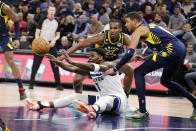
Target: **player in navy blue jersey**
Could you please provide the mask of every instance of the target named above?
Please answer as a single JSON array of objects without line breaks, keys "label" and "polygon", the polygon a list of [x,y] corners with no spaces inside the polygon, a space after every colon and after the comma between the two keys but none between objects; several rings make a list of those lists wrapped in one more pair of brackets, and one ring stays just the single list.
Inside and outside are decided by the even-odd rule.
[{"label": "player in navy blue jersey", "polygon": [[[11,67],[12,73],[17,82],[19,87],[20,99],[21,100],[25,99],[26,97],[25,91],[23,87],[22,81],[20,77],[20,73],[14,61],[13,56],[13,52],[14,48],[18,48],[20,44],[19,41],[19,30],[20,30],[18,17],[15,14],[9,7],[9,6],[4,3],[0,1],[0,46],[2,47],[4,54],[6,60],[9,66]],[[9,33],[9,28],[8,21],[10,18],[13,22],[14,20],[15,36],[15,40],[13,43],[11,36],[10,31]]]},{"label": "player in navy blue jersey", "polygon": [[146,109],[145,92],[145,80],[144,78],[147,73],[151,72],[160,68],[163,68],[163,73],[161,79],[161,84],[170,89],[175,91],[181,95],[185,97],[192,102],[194,108],[193,113],[191,117],[192,119],[196,119],[196,97],[193,96],[187,91],[179,84],[171,80],[174,74],[178,68],[178,65],[184,60],[186,53],[186,49],[183,43],[179,40],[172,34],[166,30],[161,27],[154,24],[146,25],[142,23],[142,18],[137,13],[133,12],[129,13],[126,19],[126,26],[129,31],[133,32],[130,43],[128,43],[127,47],[128,49],[126,53],[119,62],[113,70],[112,68],[105,72],[105,75],[113,73],[118,70],[126,63],[131,59],[135,52],[135,50],[138,44],[139,40],[144,40],[147,45],[151,48],[157,50],[157,52],[150,56],[144,58],[140,57],[137,58],[145,60],[143,64],[142,64],[134,70],[134,74],[136,86],[136,91],[138,96],[139,102],[139,110],[132,114],[127,115],[126,119],[149,119],[149,114]]}]

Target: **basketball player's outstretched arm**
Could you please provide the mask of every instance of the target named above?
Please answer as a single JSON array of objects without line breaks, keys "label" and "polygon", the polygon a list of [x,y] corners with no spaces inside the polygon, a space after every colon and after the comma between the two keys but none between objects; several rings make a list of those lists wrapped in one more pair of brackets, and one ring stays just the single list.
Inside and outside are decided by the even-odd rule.
[{"label": "basketball player's outstretched arm", "polygon": [[63,61],[60,61],[52,55],[50,54],[46,54],[45,56],[51,61],[58,66],[65,70],[76,73],[83,75],[89,75],[89,71],[82,69],[79,68],[70,64],[62,62]]},{"label": "basketball player's outstretched arm", "polygon": [[[92,63],[85,63],[76,61],[72,61],[69,56],[65,51],[62,51],[63,56],[64,54],[64,59],[70,64],[75,66],[81,69],[83,69],[89,71],[94,71],[95,69],[95,65]],[[103,72],[107,70],[109,70],[107,69],[114,67],[110,64],[99,64],[100,69],[99,70],[99,71],[103,71]]]},{"label": "basketball player's outstretched arm", "polygon": [[[86,39],[80,43],[77,44],[73,46],[67,50],[68,55],[70,55],[70,54],[75,52],[77,50],[82,49],[89,46],[97,44],[102,44],[104,41],[104,33],[100,33],[102,34],[97,34],[96,36],[89,38]],[[62,60],[64,59],[64,58],[63,54],[62,56],[57,59]]]},{"label": "basketball player's outstretched arm", "polygon": [[14,21],[15,36],[15,41],[14,42],[15,48],[18,48],[20,44],[19,41],[20,28],[19,21],[18,17],[16,15],[8,5],[4,4],[3,9],[3,14],[7,15],[12,21]]}]

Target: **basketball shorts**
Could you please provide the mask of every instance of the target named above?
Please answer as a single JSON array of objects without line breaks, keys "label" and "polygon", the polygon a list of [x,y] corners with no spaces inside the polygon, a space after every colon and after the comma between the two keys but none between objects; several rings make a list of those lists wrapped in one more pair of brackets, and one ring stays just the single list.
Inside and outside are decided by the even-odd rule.
[{"label": "basketball shorts", "polygon": [[14,47],[13,42],[11,37],[7,36],[0,39],[0,46],[2,47],[3,51],[4,52],[9,51],[13,51],[14,49]]}]

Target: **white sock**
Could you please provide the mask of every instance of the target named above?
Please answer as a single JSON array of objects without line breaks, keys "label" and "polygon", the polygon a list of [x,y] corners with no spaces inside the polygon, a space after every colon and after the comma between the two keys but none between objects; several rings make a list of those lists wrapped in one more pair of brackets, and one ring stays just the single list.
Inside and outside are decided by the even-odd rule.
[{"label": "white sock", "polygon": [[43,105],[45,107],[50,107],[50,106],[49,102],[40,102],[42,106]]},{"label": "white sock", "polygon": [[97,112],[99,111],[98,105],[92,105],[92,106],[96,113]]}]

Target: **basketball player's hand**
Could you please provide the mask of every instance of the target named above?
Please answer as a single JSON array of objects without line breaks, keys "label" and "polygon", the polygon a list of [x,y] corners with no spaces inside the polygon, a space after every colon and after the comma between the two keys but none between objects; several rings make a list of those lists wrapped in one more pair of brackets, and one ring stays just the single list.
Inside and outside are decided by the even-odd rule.
[{"label": "basketball player's hand", "polygon": [[71,65],[72,61],[69,56],[65,50],[61,50],[62,55],[63,55],[65,60],[69,63],[70,63]]},{"label": "basketball player's hand", "polygon": [[104,75],[115,75],[116,73],[116,71],[115,73],[113,68],[110,68],[104,72]]},{"label": "basketball player's hand", "polygon": [[53,47],[55,46],[56,40],[54,40],[50,42],[50,46]]},{"label": "basketball player's hand", "polygon": [[144,58],[143,57],[139,55],[135,55],[134,58],[134,60],[135,62],[140,61],[144,61]]},{"label": "basketball player's hand", "polygon": [[19,40],[15,40],[14,42],[14,46],[15,48],[19,48],[20,44]]},{"label": "basketball player's hand", "polygon": [[49,54],[45,54],[46,58],[47,58],[54,63],[57,61],[58,61],[53,55]]}]

